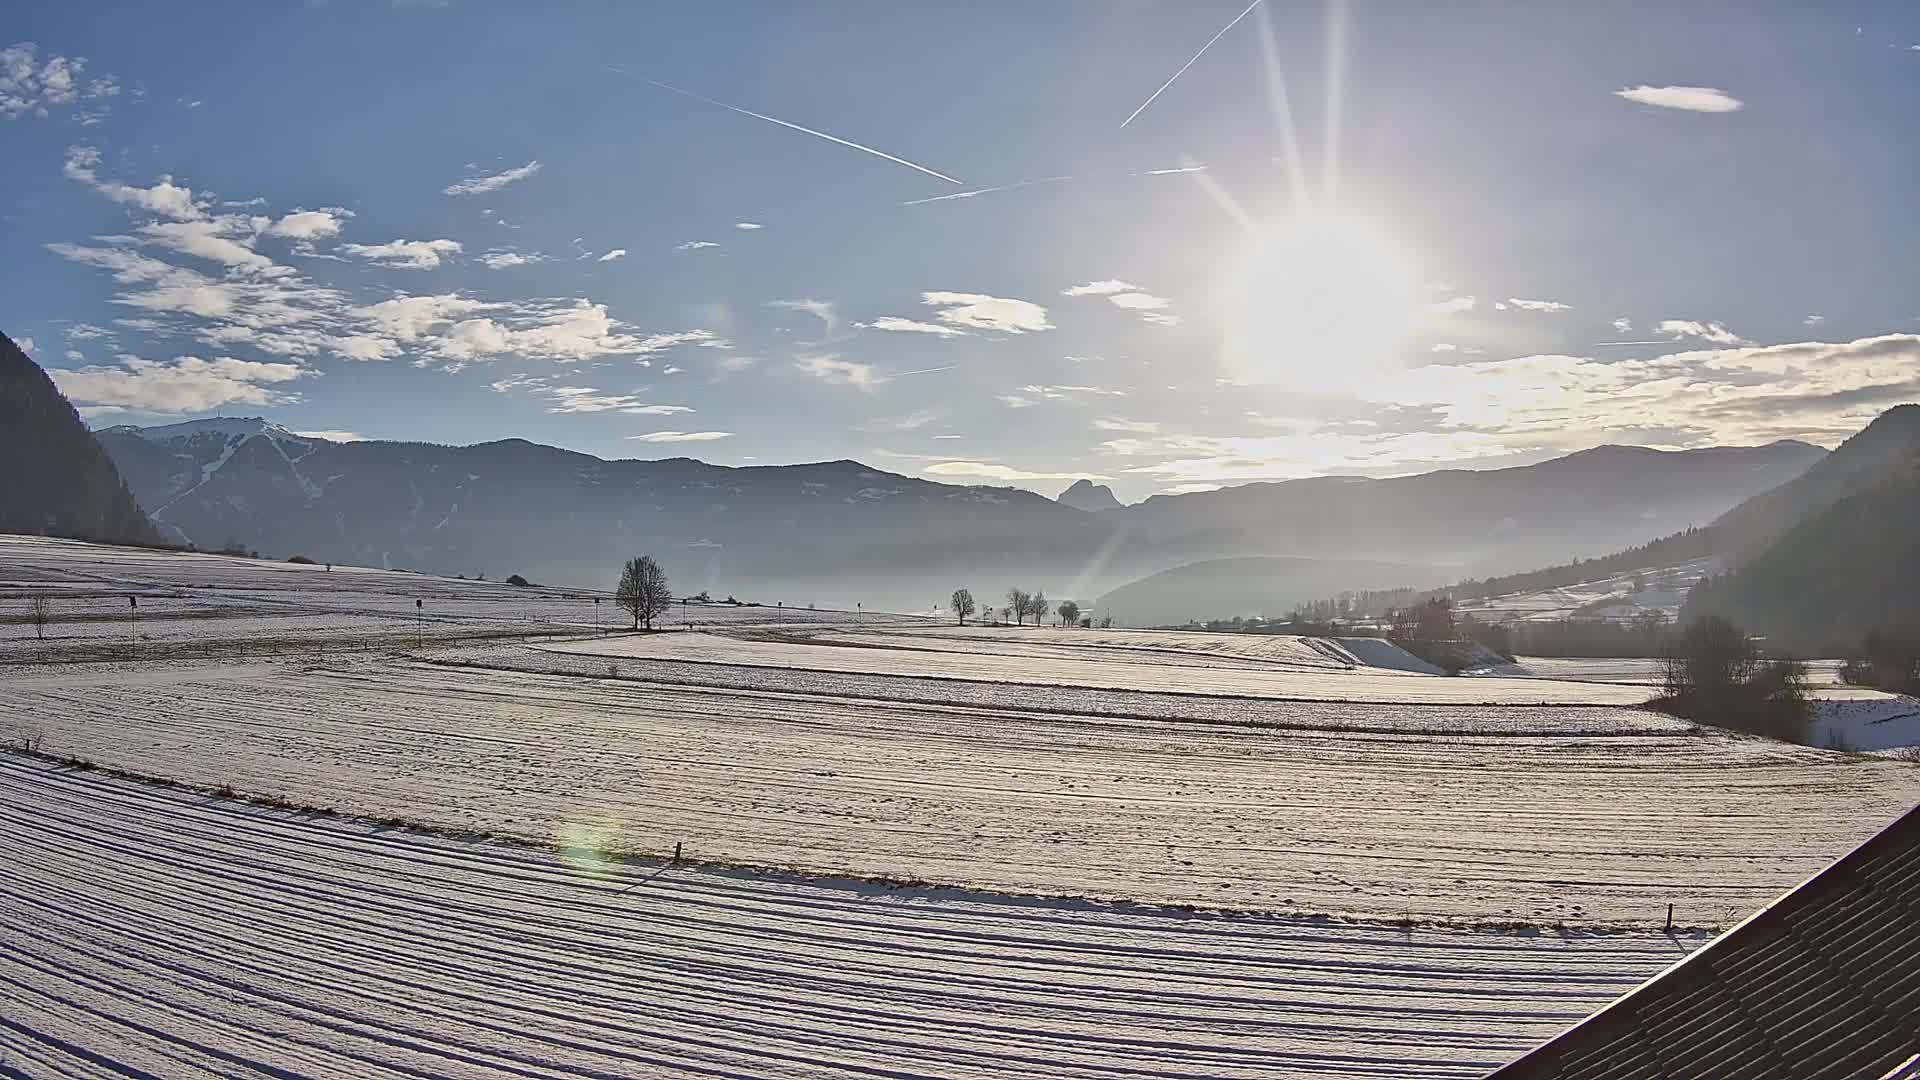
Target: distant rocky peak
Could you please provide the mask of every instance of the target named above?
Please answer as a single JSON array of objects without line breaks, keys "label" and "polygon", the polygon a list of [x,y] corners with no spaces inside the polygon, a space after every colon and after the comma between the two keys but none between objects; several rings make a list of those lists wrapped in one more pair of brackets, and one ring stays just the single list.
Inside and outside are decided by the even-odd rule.
[{"label": "distant rocky peak", "polygon": [[1076,481],[1057,497],[1056,501],[1064,505],[1087,512],[1095,513],[1108,510],[1120,509],[1123,505],[1108,486],[1095,484],[1084,478]]}]

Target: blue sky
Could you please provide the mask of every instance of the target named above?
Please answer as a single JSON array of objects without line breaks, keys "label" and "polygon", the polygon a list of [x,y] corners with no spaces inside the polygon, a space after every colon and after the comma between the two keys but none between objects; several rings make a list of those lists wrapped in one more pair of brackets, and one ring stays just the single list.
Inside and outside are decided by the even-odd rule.
[{"label": "blue sky", "polygon": [[[1677,447],[1801,437],[1830,444],[1888,405],[1920,397],[1914,177],[1920,175],[1920,11],[1904,5],[1469,5],[1200,2],[513,4],[333,2],[324,4],[33,5],[10,14],[0,54],[0,318],[97,424],[261,414],[292,429],[457,443],[518,436],[613,457],[695,456],[730,465],[853,457],[909,474],[1055,490],[1077,475],[1107,478],[1124,498],[1254,479],[1517,463],[1610,441]],[[1243,11],[1244,15],[1124,128],[1146,98]]]}]

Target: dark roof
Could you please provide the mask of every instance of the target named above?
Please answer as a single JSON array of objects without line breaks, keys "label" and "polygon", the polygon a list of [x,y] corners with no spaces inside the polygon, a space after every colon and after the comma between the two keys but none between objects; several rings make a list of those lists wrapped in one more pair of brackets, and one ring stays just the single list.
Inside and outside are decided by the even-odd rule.
[{"label": "dark roof", "polygon": [[1489,1075],[1491,1080],[1657,1080],[1700,1077],[1765,1080],[1888,1076],[1920,1052],[1920,806],[1849,854],[1696,952],[1564,1033]]}]

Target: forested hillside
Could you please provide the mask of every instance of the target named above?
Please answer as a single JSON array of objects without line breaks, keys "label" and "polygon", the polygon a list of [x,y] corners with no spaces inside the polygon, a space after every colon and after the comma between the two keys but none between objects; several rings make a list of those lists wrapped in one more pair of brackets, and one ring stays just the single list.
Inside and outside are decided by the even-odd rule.
[{"label": "forested hillside", "polygon": [[0,334],[0,532],[57,536],[118,543],[156,543],[160,539],[131,495],[113,463],[45,372],[9,338]]}]

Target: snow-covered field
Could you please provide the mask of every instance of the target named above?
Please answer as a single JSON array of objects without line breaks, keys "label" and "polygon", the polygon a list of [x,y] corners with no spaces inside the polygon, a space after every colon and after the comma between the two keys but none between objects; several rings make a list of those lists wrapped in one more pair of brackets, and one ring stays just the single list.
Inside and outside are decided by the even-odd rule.
[{"label": "snow-covered field", "polygon": [[1458,609],[1489,621],[1554,621],[1578,617],[1623,620],[1653,612],[1673,619],[1694,582],[1716,569],[1718,559],[1707,557],[1667,567],[1626,572],[1578,584],[1530,592],[1517,592],[1480,600],[1461,601]]},{"label": "snow-covered field", "polygon": [[[361,816],[383,826],[278,811],[0,757],[0,1075],[1180,1076],[1475,1075],[1655,972],[1701,939],[1653,934],[1671,902],[1682,926],[1725,926],[1776,896],[1920,800],[1920,765],[1739,737],[1634,708],[1654,691],[1634,662],[1531,662],[1507,676],[1437,678],[1385,642],[1152,632],[950,627],[922,618],[707,605],[674,610],[702,631],[598,637],[591,593],[0,537],[0,743]],[[1865,698],[1822,702],[1837,730],[1893,737],[1914,725]],[[709,869],[610,863],[598,854],[659,855],[680,846]],[[533,844],[465,843],[402,830],[399,818]],[[39,643],[23,598],[52,593],[56,620]],[[895,891],[854,879],[936,883]],[[317,650],[242,647],[313,641]]]},{"label": "snow-covered field", "polygon": [[1074,902],[1031,902],[947,891],[888,890],[849,882],[614,864],[250,807],[0,756],[0,1011],[0,1074],[38,1076],[634,1077],[1161,1077],[1474,1076],[1565,1026],[1698,946],[1699,935],[1404,930],[1318,919],[1189,916]]},{"label": "snow-covered field", "polygon": [[1167,652],[1151,663],[1115,655],[1109,646],[1082,648],[1076,657],[1036,653],[1028,647],[1032,642],[1069,649],[1076,630],[991,628],[1007,645],[1000,649],[981,649],[978,637],[956,641],[915,633],[878,639],[829,634],[775,638],[718,633],[692,633],[555,642],[542,647],[554,652],[628,660],[641,658],[895,676],[932,676],[951,679],[1278,699],[1392,703],[1477,704],[1638,705],[1652,696],[1645,687],[1518,678],[1413,678],[1394,670],[1335,666],[1330,660],[1312,668]]},{"label": "snow-covered field", "polygon": [[1592,924],[1657,924],[1671,901],[1685,924],[1724,925],[1771,898],[1920,799],[1920,768],[1700,731],[1641,710],[1578,709],[1552,734],[1560,709],[1261,703],[1295,723],[1289,729],[887,700],[776,689],[739,690],[368,660],[351,664],[69,666],[13,675],[0,685],[0,738],[32,736],[49,752],[377,816],[394,814],[546,842],[588,829],[624,851],[662,852],[679,843],[706,860],[950,883],[997,891],[1394,919]]}]

